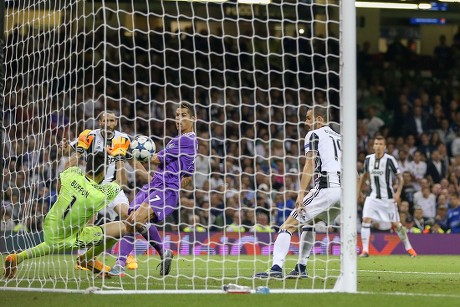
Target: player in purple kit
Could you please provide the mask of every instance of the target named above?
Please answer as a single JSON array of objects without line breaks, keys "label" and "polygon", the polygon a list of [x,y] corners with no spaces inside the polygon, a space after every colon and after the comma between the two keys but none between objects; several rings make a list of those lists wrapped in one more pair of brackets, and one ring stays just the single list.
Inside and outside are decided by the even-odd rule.
[{"label": "player in purple kit", "polygon": [[162,240],[156,226],[148,223],[162,221],[178,207],[179,190],[191,183],[195,167],[194,163],[198,148],[198,144],[194,130],[195,117],[192,105],[182,102],[176,111],[176,126],[179,134],[169,142],[164,149],[153,155],[150,161],[158,166],[150,183],[144,186],[137,194],[135,198],[131,203],[129,211],[127,235],[120,241],[120,256],[108,274],[116,276],[123,276],[126,259],[133,248],[134,240],[134,234],[136,230],[141,233],[158,252],[162,260],[160,266],[160,275],[164,276],[169,274],[173,257],[172,251],[163,248]]}]

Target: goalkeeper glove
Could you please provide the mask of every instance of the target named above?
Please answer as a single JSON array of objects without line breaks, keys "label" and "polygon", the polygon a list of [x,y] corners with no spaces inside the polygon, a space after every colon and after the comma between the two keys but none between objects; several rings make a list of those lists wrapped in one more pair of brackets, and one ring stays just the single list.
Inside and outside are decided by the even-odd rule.
[{"label": "goalkeeper glove", "polygon": [[86,151],[88,150],[94,138],[94,136],[88,134],[92,131],[89,129],[87,129],[80,133],[78,137],[77,147],[77,151],[81,152]]},{"label": "goalkeeper glove", "polygon": [[130,144],[130,140],[124,137],[120,136],[116,137],[112,140],[112,147],[108,147],[107,150],[108,153],[115,158],[116,162],[124,159],[129,148]]}]

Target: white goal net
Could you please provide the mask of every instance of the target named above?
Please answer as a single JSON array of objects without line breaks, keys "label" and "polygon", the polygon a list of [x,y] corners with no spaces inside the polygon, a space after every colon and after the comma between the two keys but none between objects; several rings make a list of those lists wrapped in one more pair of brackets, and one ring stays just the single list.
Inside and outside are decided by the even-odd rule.
[{"label": "white goal net", "polygon": [[[107,110],[119,116],[116,129],[130,136],[143,135],[151,137],[160,152],[176,134],[176,109],[182,101],[191,102],[196,118],[195,129],[199,146],[192,186],[180,190],[177,209],[163,221],[155,223],[166,249],[170,249],[174,255],[169,275],[163,277],[157,267],[161,261],[157,251],[138,233],[123,276],[102,276],[76,267],[77,249],[21,260],[14,277],[0,279],[1,289],[53,291],[84,291],[88,289],[119,292],[222,292],[223,285],[234,284],[246,287],[241,291],[253,291],[262,285],[274,292],[321,291],[356,291],[356,266],[353,262],[356,227],[353,220],[353,202],[348,202],[349,210],[333,225],[316,224],[316,238],[307,265],[308,279],[254,279],[254,274],[269,269],[272,264],[273,244],[280,226],[294,208],[304,161],[303,140],[307,131],[303,125],[308,107],[320,104],[328,107],[331,113],[330,124],[338,131],[343,127],[342,96],[343,51],[342,4],[348,6],[350,19],[354,19],[354,1],[318,0],[224,1],[152,1],[6,0],[4,18],[3,115],[2,122],[3,174],[0,240],[0,260],[4,263],[8,255],[17,254],[44,241],[43,223],[56,200],[58,179],[74,150],[62,151],[59,146],[63,139],[74,141],[83,130],[99,129],[98,115]],[[129,161],[125,161],[126,178],[122,189],[131,202],[144,183]],[[298,259],[300,233],[294,233],[284,269],[285,274],[294,267]],[[119,242],[97,258],[110,267],[115,265],[121,249]],[[116,212],[105,210],[96,223],[118,218]],[[348,88],[353,87],[354,66],[350,71]],[[144,163],[144,167],[153,174],[154,166]],[[352,54],[355,43],[350,40]]]}]

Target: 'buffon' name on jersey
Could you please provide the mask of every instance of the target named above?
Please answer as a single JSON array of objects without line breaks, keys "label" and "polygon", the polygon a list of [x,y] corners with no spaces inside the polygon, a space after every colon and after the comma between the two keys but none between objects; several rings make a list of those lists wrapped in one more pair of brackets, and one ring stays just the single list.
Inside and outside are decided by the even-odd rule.
[{"label": "'buffon' name on jersey", "polygon": [[86,199],[89,196],[89,192],[84,189],[81,185],[74,180],[73,182],[72,180],[71,186],[76,190],[81,193],[81,195],[85,197]]}]

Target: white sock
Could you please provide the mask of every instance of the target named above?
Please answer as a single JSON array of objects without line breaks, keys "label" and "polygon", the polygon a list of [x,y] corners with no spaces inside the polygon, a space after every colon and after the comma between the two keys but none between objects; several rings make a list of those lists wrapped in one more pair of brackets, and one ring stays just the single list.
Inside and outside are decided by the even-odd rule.
[{"label": "white sock", "polygon": [[395,229],[400,239],[403,243],[405,247],[406,250],[412,249],[411,243],[410,242],[408,238],[406,229],[403,227],[402,227],[401,223],[399,223],[397,228]]},{"label": "white sock", "polygon": [[77,254],[77,255],[81,256],[79,255],[82,255],[86,253],[88,249],[86,248],[82,248],[84,249],[78,249]]},{"label": "white sock", "polygon": [[308,230],[306,230],[302,231],[300,239],[299,253],[299,257],[298,264],[305,265],[306,267],[315,239],[315,233],[312,228],[308,228]]},{"label": "white sock", "polygon": [[368,252],[369,250],[369,245],[370,235],[371,233],[370,228],[371,224],[369,223],[362,223],[361,234],[362,244],[362,248],[363,252]]},{"label": "white sock", "polygon": [[288,231],[284,231],[279,233],[277,239],[276,239],[274,244],[273,259],[273,265],[277,265],[281,268],[283,267],[286,257],[287,253],[288,255],[291,239],[291,235]]}]

